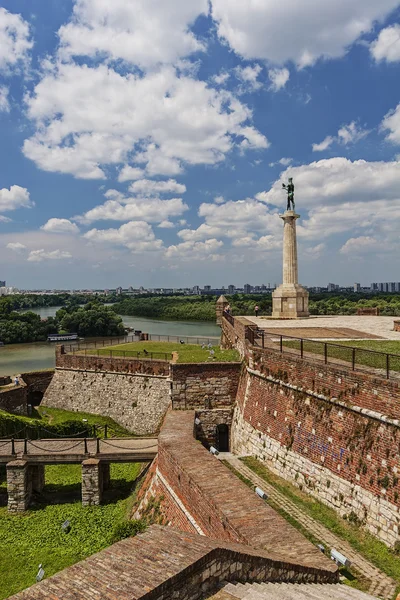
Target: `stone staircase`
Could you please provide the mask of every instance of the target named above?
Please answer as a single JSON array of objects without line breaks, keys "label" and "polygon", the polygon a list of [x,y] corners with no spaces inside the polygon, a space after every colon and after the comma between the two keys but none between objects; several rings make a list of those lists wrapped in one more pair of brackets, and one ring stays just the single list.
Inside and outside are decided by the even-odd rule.
[{"label": "stone staircase", "polygon": [[250,583],[240,584],[228,583],[217,593],[209,600],[235,600],[239,599],[244,600],[376,600],[376,597],[370,595],[345,585],[337,584],[305,584],[283,583]]}]

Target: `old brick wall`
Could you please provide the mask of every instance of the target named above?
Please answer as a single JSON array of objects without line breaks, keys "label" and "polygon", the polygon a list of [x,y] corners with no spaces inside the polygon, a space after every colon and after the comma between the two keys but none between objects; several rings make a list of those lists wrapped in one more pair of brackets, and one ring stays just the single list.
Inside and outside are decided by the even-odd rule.
[{"label": "old brick wall", "polygon": [[214,445],[218,450],[217,441],[217,425],[224,424],[228,425],[230,432],[232,422],[233,412],[233,408],[228,408],[226,409],[220,409],[208,410],[204,409],[196,410],[196,417],[200,422],[195,425],[195,434],[197,439],[207,448]]},{"label": "old brick wall", "polygon": [[108,416],[133,433],[140,435],[156,433],[170,402],[170,383],[168,379],[162,376],[100,371],[89,371],[77,369],[57,369],[42,401],[41,405]]},{"label": "old brick wall", "polygon": [[172,390],[171,395],[173,410],[185,410],[199,408],[216,408],[231,407],[235,401],[242,363],[203,363],[201,364],[171,364],[170,369],[172,384]]},{"label": "old brick wall", "polygon": [[[281,476],[302,487],[344,515],[353,515],[383,541],[393,546],[399,538],[398,524],[399,514],[399,449],[400,435],[399,422],[362,408],[371,405],[372,398],[377,398],[378,407],[388,407],[390,390],[394,385],[374,380],[374,387],[368,388],[369,376],[363,381],[361,376],[337,370],[334,377],[333,369],[320,371],[316,366],[270,354],[267,359],[264,352],[262,358],[256,354],[253,366],[258,370],[251,369],[243,376],[239,388],[238,400],[234,416],[232,437],[234,451],[255,456],[266,463]],[[332,395],[342,389],[341,400]],[[392,398],[392,404],[397,405],[397,398]]]},{"label": "old brick wall", "polygon": [[156,375],[169,376],[169,362],[164,360],[127,358],[113,356],[95,355],[90,355],[90,350],[87,351],[87,355],[83,354],[77,354],[65,353],[64,346],[56,346],[56,368],[73,369],[127,373],[138,373],[150,375]]},{"label": "old brick wall", "polygon": [[[191,411],[172,411],[167,414],[159,436],[159,447],[157,469],[155,475],[174,498],[175,502],[183,507],[183,512],[192,519],[191,523],[205,535],[219,540],[238,542],[272,551],[279,560],[291,560],[304,566],[319,568],[325,568],[329,563],[322,554],[298,532],[214,457],[193,437],[195,412]],[[182,527],[181,520],[171,513],[171,524],[177,527]]]}]

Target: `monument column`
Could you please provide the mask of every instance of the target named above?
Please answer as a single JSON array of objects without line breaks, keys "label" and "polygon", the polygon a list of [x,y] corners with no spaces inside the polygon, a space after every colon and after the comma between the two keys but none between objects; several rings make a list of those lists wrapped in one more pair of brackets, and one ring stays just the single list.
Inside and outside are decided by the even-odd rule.
[{"label": "monument column", "polygon": [[293,210],[287,210],[279,217],[284,221],[283,250],[283,283],[272,293],[273,301],[273,306],[272,317],[279,319],[294,319],[309,316],[308,303],[309,294],[298,282],[298,258],[297,253],[296,220],[301,217]]}]

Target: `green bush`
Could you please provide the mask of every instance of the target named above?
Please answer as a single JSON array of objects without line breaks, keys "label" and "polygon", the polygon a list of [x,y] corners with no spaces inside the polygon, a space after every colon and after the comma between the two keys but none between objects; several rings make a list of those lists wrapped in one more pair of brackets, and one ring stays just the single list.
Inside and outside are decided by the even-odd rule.
[{"label": "green bush", "polygon": [[143,532],[146,528],[146,523],[142,520],[133,520],[129,521],[124,521],[117,524],[114,528],[111,535],[110,540],[110,544],[112,544],[129,537],[131,537]]}]

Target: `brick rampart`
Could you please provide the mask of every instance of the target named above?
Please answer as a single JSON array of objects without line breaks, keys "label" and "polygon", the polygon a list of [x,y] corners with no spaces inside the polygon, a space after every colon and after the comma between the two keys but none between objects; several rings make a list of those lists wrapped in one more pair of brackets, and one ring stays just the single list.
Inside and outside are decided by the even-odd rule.
[{"label": "brick rampart", "polygon": [[[238,542],[272,551],[283,560],[291,560],[303,566],[325,568],[329,563],[323,555],[298,532],[214,457],[194,438],[194,411],[171,411],[167,415],[160,433],[157,470],[175,497],[193,519],[196,527],[200,529],[204,535],[223,541]],[[171,524],[178,527],[181,525],[171,516]]]},{"label": "brick rampart", "polygon": [[64,346],[57,346],[56,351],[56,368],[84,370],[101,371],[120,373],[134,373],[165,376],[169,376],[169,362],[164,360],[128,358],[100,355],[89,355],[90,349],[87,355],[83,354],[79,354],[65,353]]},{"label": "brick rampart", "polygon": [[199,408],[221,408],[234,406],[241,369],[241,363],[230,363],[171,364],[171,374],[172,386],[171,390],[172,406],[174,410],[185,410]]}]

